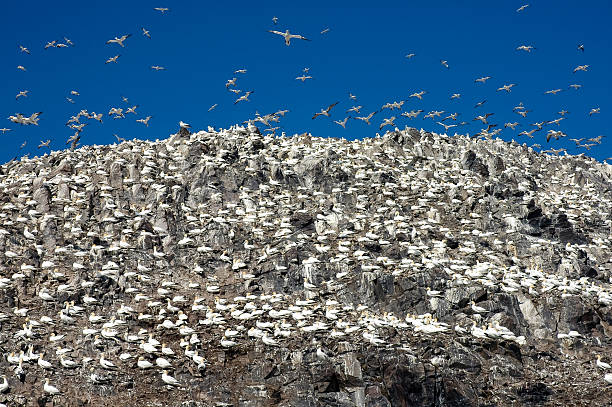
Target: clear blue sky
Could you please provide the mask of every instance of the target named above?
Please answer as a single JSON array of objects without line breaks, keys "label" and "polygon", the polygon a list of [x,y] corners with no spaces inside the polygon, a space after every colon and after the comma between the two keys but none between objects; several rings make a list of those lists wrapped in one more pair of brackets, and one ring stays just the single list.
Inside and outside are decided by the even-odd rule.
[{"label": "clear blue sky", "polygon": [[[607,136],[598,148],[577,150],[569,139],[548,143],[555,147],[566,147],[572,153],[585,152],[600,160],[612,156],[612,132],[604,125],[612,111],[610,65],[612,58],[612,4],[609,0],[575,1],[471,1],[441,0],[436,2],[372,1],[297,2],[205,1],[140,0],[87,2],[68,0],[57,2],[36,0],[28,2],[4,2],[0,19],[0,73],[4,79],[0,92],[0,126],[13,129],[1,136],[0,163],[25,153],[41,154],[48,149],[36,149],[40,141],[50,139],[52,149],[62,149],[73,132],[63,124],[81,109],[105,113],[103,125],[90,119],[82,134],[81,144],[114,143],[113,133],[125,138],[163,139],[177,130],[180,119],[199,129],[226,127],[254,116],[255,110],[263,114],[282,109],[291,110],[280,123],[286,134],[309,131],[314,135],[355,138],[374,136],[382,119],[396,114],[398,128],[407,125],[443,133],[443,128],[430,119],[406,119],[387,109],[376,115],[370,127],[360,121],[349,120],[346,131],[332,121],[342,119],[353,104],[363,105],[362,114],[380,109],[384,103],[408,99],[403,110],[422,109],[461,113],[459,120],[471,123],[458,131],[474,134],[483,126],[472,120],[477,114],[496,113],[489,121],[500,124],[517,121],[521,124],[515,132],[507,128],[501,135],[506,141],[535,122],[555,119],[562,108],[571,112],[561,126],[549,125],[532,140],[522,136],[514,139],[547,146],[545,135],[548,128],[564,131],[571,138]],[[250,102],[233,105],[236,96],[226,90],[225,81],[237,75],[237,89],[255,90]],[[137,115],[114,121],[108,114],[110,107],[127,107],[120,96],[129,97],[129,105],[138,104]],[[5,119],[16,112],[28,115],[43,110],[39,126],[20,126]],[[288,48],[280,36],[269,33],[268,29],[290,30],[310,38],[310,42],[294,40]],[[74,42],[74,47],[43,49],[46,42],[66,37]],[[310,119],[315,112],[338,100],[330,118]],[[108,39],[130,33],[125,48],[105,43]],[[525,120],[511,110],[521,101],[531,111]],[[314,79],[303,83],[294,79],[308,66]],[[512,93],[496,92],[498,86],[515,82]],[[407,96],[422,89],[428,92],[422,101]],[[518,45],[533,45],[536,49],[530,53],[515,50]],[[65,99],[73,89],[79,92],[73,105]],[[121,53],[118,64],[104,64],[107,58]],[[148,128],[134,120],[153,115]],[[577,65],[590,65],[588,72],[572,72]],[[28,97],[15,100],[17,92],[29,89]],[[492,76],[485,84],[473,83],[480,76]],[[558,95],[544,95],[545,90],[563,89]],[[141,26],[151,31],[152,39],[142,36]],[[32,55],[20,53],[18,44],[28,47]],[[602,113],[588,117],[591,108],[600,108]],[[153,7],[167,7],[171,10],[163,15]],[[166,71],[153,71],[151,65],[166,66]],[[567,87],[572,83],[584,85],[579,91]],[[531,5],[519,14],[516,9],[527,2]],[[347,98],[350,91],[359,98],[355,103]],[[474,110],[474,104],[486,99],[486,105]],[[242,67],[249,71],[243,75],[232,74]],[[462,94],[459,100],[449,100],[454,92]],[[440,59],[448,60],[449,70],[440,65]],[[411,51],[417,55],[411,61],[404,57]],[[217,102],[218,108],[208,113],[208,108]],[[272,22],[273,15],[279,17],[276,27]],[[584,43],[584,54],[576,48]]]}]

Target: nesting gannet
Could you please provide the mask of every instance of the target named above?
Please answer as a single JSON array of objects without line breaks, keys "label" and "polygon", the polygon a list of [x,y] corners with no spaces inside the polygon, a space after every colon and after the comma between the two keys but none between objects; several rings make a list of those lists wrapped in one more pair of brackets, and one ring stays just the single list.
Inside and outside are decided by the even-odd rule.
[{"label": "nesting gannet", "polygon": [[596,357],[597,357],[596,365],[600,368],[607,370],[612,368],[610,364],[606,363],[601,361],[601,355],[598,354]]},{"label": "nesting gannet", "polygon": [[163,370],[163,372],[161,376],[163,382],[169,385],[174,386],[180,386],[180,384],[178,380],[173,377],[169,375],[167,370]]},{"label": "nesting gannet", "polygon": [[125,47],[124,46],[123,42],[128,38],[132,35],[131,34],[127,34],[120,37],[114,37],[114,39],[109,40],[105,43],[108,44],[115,43],[121,46],[121,47]]},{"label": "nesting gannet", "polygon": [[290,33],[288,29],[284,32],[282,32],[274,30],[267,30],[270,32],[284,37],[286,45],[289,46],[292,38],[305,40],[310,41],[310,40],[306,38],[301,35],[295,34],[290,34]]},{"label": "nesting gannet", "polygon": [[61,392],[54,386],[49,384],[49,379],[47,378],[45,378],[45,382],[43,386],[43,390],[47,393],[51,394],[52,395],[58,394]]}]

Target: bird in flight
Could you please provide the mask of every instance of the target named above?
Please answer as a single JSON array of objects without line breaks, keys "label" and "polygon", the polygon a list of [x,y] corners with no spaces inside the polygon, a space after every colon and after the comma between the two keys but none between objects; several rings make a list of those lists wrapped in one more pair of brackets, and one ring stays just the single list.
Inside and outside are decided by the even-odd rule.
[{"label": "bird in flight", "polygon": [[118,55],[116,55],[106,60],[105,64],[113,63],[117,63],[117,61],[120,56],[120,54]]},{"label": "bird in flight", "polygon": [[383,121],[380,125],[378,130],[382,130],[383,127],[388,126],[395,126],[395,121],[396,117],[395,116],[391,116],[393,117],[383,119]]},{"label": "bird in flight", "polygon": [[507,84],[497,89],[497,91],[501,91],[503,90],[509,92],[507,93],[511,92],[511,88],[516,85],[514,84]]},{"label": "bird in flight", "polygon": [[576,90],[580,89],[583,86],[579,84],[572,84],[570,85],[569,86],[569,87],[574,88]]},{"label": "bird in flight", "polygon": [[521,45],[516,48],[516,50],[520,50],[528,52],[530,52],[534,49],[536,49],[533,46],[529,45]]},{"label": "bird in flight", "polygon": [[163,14],[168,11],[169,11],[169,8],[157,7],[155,8],[154,9],[154,10],[159,11]]},{"label": "bird in flight", "polygon": [[4,135],[7,131],[8,132],[12,130],[8,128],[0,128],[0,133],[1,131]]},{"label": "bird in flight", "polygon": [[358,114],[360,113],[360,109],[363,107],[360,105],[358,106],[354,106],[350,108],[346,111],[347,113],[352,112],[354,112]]},{"label": "bird in flight", "polygon": [[29,90],[23,90],[25,91],[20,91],[16,96],[16,100],[20,98],[21,97],[27,97],[27,95],[29,92]]},{"label": "bird in flight", "polygon": [[329,117],[330,115],[329,113],[331,109],[339,103],[340,102],[335,102],[327,107],[326,109],[321,109],[321,112],[315,113],[312,119],[314,119],[319,116],[323,115]]},{"label": "bird in flight", "polygon": [[490,76],[486,76],[484,77],[483,77],[475,79],[475,82],[485,83],[488,79],[492,79],[491,78]]},{"label": "bird in flight", "polygon": [[461,94],[459,93],[453,93],[450,98],[451,100],[455,99],[459,99],[461,96]]},{"label": "bird in flight", "polygon": [[21,70],[25,72],[26,70],[26,68],[24,66],[20,65],[19,66],[18,64],[17,69]]},{"label": "bird in flight", "polygon": [[303,82],[308,79],[312,79],[312,76],[308,75],[309,76],[304,75],[294,78],[297,80],[301,80]]},{"label": "bird in flight", "polygon": [[47,43],[44,47],[44,49],[46,49],[51,48],[56,46],[57,41],[56,40],[52,40],[54,41],[48,42]]},{"label": "bird in flight", "polygon": [[39,143],[38,148],[46,147],[50,147],[49,146],[51,140],[49,138],[48,140],[44,142],[41,139],[40,145]]},{"label": "bird in flight", "polygon": [[405,57],[409,59],[413,58],[416,54],[414,53],[410,53],[405,56]]},{"label": "bird in flight", "polygon": [[427,92],[425,91],[419,91],[421,92],[416,92],[410,95],[409,97],[416,97],[421,100],[423,99],[422,96]]},{"label": "bird in flight", "polygon": [[483,124],[488,124],[487,119],[489,117],[495,114],[493,113],[487,113],[484,115],[480,115],[473,119],[473,121],[479,120],[483,122]]},{"label": "bird in flight", "polygon": [[13,122],[16,123],[23,125],[38,125],[39,117],[42,113],[43,112],[37,112],[30,115],[32,116],[27,117],[20,113],[16,113],[15,115],[9,117],[8,119]]},{"label": "bird in flight", "polygon": [[288,29],[284,32],[282,32],[274,30],[267,30],[270,32],[284,37],[286,45],[289,46],[292,38],[306,40],[306,41],[310,41],[310,40],[298,34],[291,34]]},{"label": "bird in flight", "polygon": [[553,90],[549,90],[544,93],[545,94],[551,94],[555,95],[563,90],[561,89],[555,89]]},{"label": "bird in flight", "polygon": [[146,118],[142,119],[137,119],[136,122],[142,123],[148,127],[149,120],[153,117],[151,116],[147,116]]},{"label": "bird in flight", "polygon": [[447,68],[448,70],[449,68],[448,61],[446,60],[440,60],[441,65]]},{"label": "bird in flight", "polygon": [[149,37],[147,38],[151,39],[150,31],[145,29],[146,28],[142,27],[142,31],[144,36]]},{"label": "bird in flight", "polygon": [[320,34],[324,35],[322,34],[325,34],[331,30],[328,28],[323,29],[320,33]]},{"label": "bird in flight", "polygon": [[217,103],[213,104],[208,110],[209,112],[215,109],[218,105]]},{"label": "bird in flight", "polygon": [[357,100],[357,97],[351,93],[349,91],[349,98],[352,100]]},{"label": "bird in flight", "polygon": [[236,104],[242,101],[249,101],[248,97],[255,91],[247,91],[246,93],[237,99],[234,103],[235,104]]},{"label": "bird in flight", "polygon": [[347,121],[350,117],[351,116],[346,116],[342,121],[338,120],[335,120],[334,123],[335,123],[341,126],[341,127],[346,128],[346,125]]},{"label": "bird in flight", "polygon": [[444,123],[438,121],[437,124],[439,124],[445,128],[445,131],[448,131],[450,128],[458,126],[455,124],[448,125]]},{"label": "bird in flight", "polygon": [[278,21],[278,17],[274,16],[273,16],[272,20],[275,25],[276,25]]},{"label": "bird in flight", "polygon": [[586,72],[590,65],[579,65],[581,66],[577,66],[573,71],[575,74],[578,71],[584,71]]},{"label": "bird in flight", "polygon": [[510,129],[515,130],[516,126],[520,125],[518,124],[520,123],[516,122],[511,123],[509,122],[504,124],[504,128],[512,128]]},{"label": "bird in flight", "polygon": [[365,122],[369,125],[371,124],[370,121],[370,119],[378,112],[376,111],[372,112],[367,116],[361,117],[355,117],[356,120],[361,120]]},{"label": "bird in flight", "polygon": [[20,51],[25,53],[30,54],[30,51],[28,50],[29,49],[21,45],[19,45]]},{"label": "bird in flight", "polygon": [[589,113],[589,116],[592,116],[594,114],[598,114],[600,113],[600,109],[599,107],[597,108],[592,108]]},{"label": "bird in flight", "polygon": [[579,45],[578,45],[577,49],[583,52],[584,52],[584,46],[585,45],[581,44]]},{"label": "bird in flight", "polygon": [[229,80],[228,79],[225,85],[227,89],[230,86],[236,86],[236,82],[237,78],[235,77]]},{"label": "bird in flight", "polygon": [[516,10],[518,12],[524,11],[528,6],[529,8],[529,4],[524,4],[526,5],[523,5]]},{"label": "bird in flight", "polygon": [[113,39],[107,41],[106,44],[116,43],[122,47],[124,47],[124,46],[123,42],[128,38],[132,35],[131,34],[127,34],[120,37],[116,37]]},{"label": "bird in flight", "polygon": [[166,70],[166,68],[161,66],[151,66],[151,69],[158,71],[162,70]]},{"label": "bird in flight", "polygon": [[483,100],[483,101],[477,103],[474,107],[475,108],[477,108],[481,106],[487,102],[487,100]]},{"label": "bird in flight", "polygon": [[246,69],[242,68],[244,69],[239,69],[234,71],[234,74],[243,74],[247,72],[247,69]]}]

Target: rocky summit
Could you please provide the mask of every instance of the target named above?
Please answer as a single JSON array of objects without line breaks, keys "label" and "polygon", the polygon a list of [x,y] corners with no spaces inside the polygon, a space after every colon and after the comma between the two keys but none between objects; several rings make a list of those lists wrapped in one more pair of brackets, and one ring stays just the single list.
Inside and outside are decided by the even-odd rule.
[{"label": "rocky summit", "polygon": [[11,406],[368,406],[550,406],[609,405],[612,395],[612,232],[612,167],[582,156],[539,155],[526,145],[435,134],[410,128],[356,141],[298,135],[291,137],[263,136],[254,125],[193,133],[185,130],[159,142],[134,140],[106,146],[90,146],[7,163],[0,167],[0,404]]}]

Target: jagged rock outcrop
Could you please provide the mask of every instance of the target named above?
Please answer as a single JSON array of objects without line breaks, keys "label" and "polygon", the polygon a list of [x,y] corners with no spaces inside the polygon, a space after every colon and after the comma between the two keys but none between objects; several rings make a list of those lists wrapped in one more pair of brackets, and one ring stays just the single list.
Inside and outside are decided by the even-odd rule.
[{"label": "jagged rock outcrop", "polygon": [[[8,381],[0,400],[5,405],[118,406],[407,406],[606,405],[612,393],[595,358],[612,361],[612,255],[612,169],[585,157],[544,156],[516,143],[445,136],[412,129],[390,131],[383,137],[353,141],[302,136],[274,138],[250,126],[181,134],[156,142],[134,140],[109,146],[85,147],[5,164],[0,169],[0,372]],[[54,396],[43,390],[45,378],[61,392]]]}]

